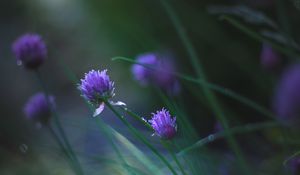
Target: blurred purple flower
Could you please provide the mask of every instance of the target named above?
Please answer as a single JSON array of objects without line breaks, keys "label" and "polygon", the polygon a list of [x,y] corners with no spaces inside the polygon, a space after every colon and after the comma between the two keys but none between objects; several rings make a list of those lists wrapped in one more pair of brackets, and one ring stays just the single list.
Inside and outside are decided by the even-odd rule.
[{"label": "blurred purple flower", "polygon": [[299,175],[300,173],[300,157],[298,156],[294,158],[289,161],[287,165],[288,165],[288,168],[291,173],[291,175]]},{"label": "blurred purple flower", "polygon": [[[85,74],[85,75],[84,79],[81,79],[81,83],[78,87],[78,88],[81,92],[83,97],[92,104],[96,106],[97,108],[94,115],[95,116],[99,115],[103,110],[104,108],[104,100],[108,100],[114,96],[114,82],[110,81],[110,77],[106,74],[107,70],[99,71],[92,70]],[[123,102],[118,102],[113,104],[118,105],[125,105],[120,103],[122,103]]]},{"label": "blurred purple flower", "polygon": [[24,34],[16,40],[13,44],[12,49],[15,56],[17,60],[17,64],[21,65],[23,64],[26,68],[31,69],[36,69],[43,63],[47,56],[47,49],[45,44],[41,37],[37,34]]},{"label": "blurred purple flower", "polygon": [[261,56],[260,54],[261,63],[262,67],[267,70],[275,70],[280,67],[281,62],[281,58],[280,54],[275,51],[271,46],[265,43],[264,43],[262,47]]},{"label": "blurred purple flower", "polygon": [[172,118],[170,114],[167,110],[163,108],[161,111],[157,111],[156,113],[152,113],[153,116],[151,120],[149,120],[149,122],[157,135],[163,139],[172,139],[175,135],[177,131],[176,118],[177,117]]},{"label": "blurred purple flower", "polygon": [[171,94],[176,94],[178,93],[180,89],[179,84],[174,74],[173,74],[175,71],[175,67],[172,61],[164,56],[156,54],[157,53],[147,53],[138,56],[136,61],[141,64],[134,64],[132,67],[132,72],[133,74],[135,79],[140,82],[141,85],[146,85],[150,84],[155,85],[161,88]]},{"label": "blurred purple flower", "polygon": [[287,123],[298,121],[300,121],[300,95],[299,91],[300,87],[300,64],[296,64],[288,68],[283,74],[277,86],[273,103],[273,108],[279,119],[286,122]]},{"label": "blurred purple flower", "polygon": [[215,133],[223,131],[224,129],[221,123],[217,121],[214,126],[214,132],[217,132]]},{"label": "blurred purple flower", "polygon": [[24,110],[24,112],[27,118],[31,120],[35,121],[43,125],[47,124],[51,116],[51,107],[53,107],[55,106],[54,97],[52,96],[48,96],[50,105],[48,103],[47,98],[45,94],[40,92],[41,93],[37,93],[31,97],[29,99],[25,105]]}]

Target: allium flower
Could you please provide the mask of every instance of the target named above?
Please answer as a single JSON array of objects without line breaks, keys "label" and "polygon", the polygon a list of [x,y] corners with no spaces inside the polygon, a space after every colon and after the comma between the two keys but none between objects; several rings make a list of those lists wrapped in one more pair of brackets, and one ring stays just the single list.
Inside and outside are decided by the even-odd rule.
[{"label": "allium flower", "polygon": [[267,44],[263,44],[260,58],[261,60],[261,64],[264,69],[269,70],[273,70],[277,69],[280,65],[281,61],[281,57],[280,54],[275,51],[271,46]]},{"label": "allium flower", "polygon": [[151,120],[149,120],[149,122],[154,130],[156,135],[157,135],[163,139],[172,139],[175,135],[177,131],[176,118],[177,117],[172,118],[170,114],[167,110],[163,108],[161,111],[157,111],[156,113],[152,113],[153,116]]},{"label": "allium flower", "polygon": [[15,56],[19,65],[23,64],[26,68],[31,69],[36,69],[43,63],[47,56],[47,51],[46,46],[44,42],[40,36],[36,34],[25,34],[17,39],[13,44],[12,49]]},{"label": "allium flower", "polygon": [[289,166],[287,168],[290,170],[291,174],[292,175],[298,175],[300,172],[300,157],[298,156],[294,158],[289,161],[287,165]]},{"label": "allium flower", "polygon": [[136,61],[141,64],[134,64],[132,67],[132,72],[134,76],[135,79],[140,82],[141,85],[146,85],[150,84],[155,85],[170,93],[171,94],[177,94],[179,91],[179,84],[176,78],[173,73],[174,71],[175,73],[175,68],[173,62],[167,58],[163,56],[153,53],[148,53],[138,56]]},{"label": "allium flower", "polygon": [[81,83],[78,87],[78,88],[81,92],[83,97],[89,102],[98,108],[95,110],[94,116],[98,115],[103,111],[104,107],[104,100],[106,100],[110,102],[110,104],[115,105],[126,105],[122,102],[116,102],[116,103],[109,101],[115,94],[114,93],[114,82],[110,81],[110,79],[106,72],[107,72],[107,70],[99,71],[92,70],[85,74],[85,75],[84,79],[81,79]]},{"label": "allium flower", "polygon": [[51,107],[53,107],[55,106],[54,97],[52,96],[48,96],[50,105],[48,103],[46,95],[43,93],[36,93],[36,94],[29,98],[29,99],[25,105],[24,110],[24,112],[27,118],[36,122],[43,125],[47,124],[51,116]]},{"label": "allium flower", "polygon": [[275,112],[279,118],[281,120],[288,123],[294,123],[295,121],[299,122],[300,116],[300,95],[299,91],[300,87],[300,64],[296,64],[288,68],[283,74],[277,86],[274,99],[273,106]]}]

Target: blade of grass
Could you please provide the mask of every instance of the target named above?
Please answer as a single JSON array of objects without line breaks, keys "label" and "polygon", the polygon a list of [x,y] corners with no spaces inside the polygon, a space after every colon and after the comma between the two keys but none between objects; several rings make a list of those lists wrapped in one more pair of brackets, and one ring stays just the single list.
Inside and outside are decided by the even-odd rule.
[{"label": "blade of grass", "polygon": [[293,57],[299,57],[300,55],[297,51],[286,48],[265,38],[256,32],[250,29],[236,20],[228,16],[224,15],[222,15],[221,17],[220,15],[220,20],[224,20],[228,22],[235,27],[249,36],[257,41],[264,43],[268,43],[270,45],[275,49],[283,54]]},{"label": "blade of grass", "polygon": [[[259,130],[268,128],[273,127],[277,127],[280,125],[276,122],[272,121],[270,122],[266,122],[250,124],[245,125],[236,127],[234,127],[228,130],[229,133],[233,135],[238,134],[240,134],[252,132]],[[178,153],[176,154],[179,156],[185,155],[187,153],[193,150],[201,147],[218,139],[221,139],[225,137],[226,135],[224,131],[220,131],[220,132],[214,134],[210,134],[210,135],[198,141],[194,144],[182,150]]]}]

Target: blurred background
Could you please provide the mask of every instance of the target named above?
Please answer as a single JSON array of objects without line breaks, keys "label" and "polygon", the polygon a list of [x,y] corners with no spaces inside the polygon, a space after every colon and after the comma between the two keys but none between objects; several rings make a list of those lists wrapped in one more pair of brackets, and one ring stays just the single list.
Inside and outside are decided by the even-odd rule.
[{"label": "blurred background", "polygon": [[[41,90],[34,73],[18,66],[11,50],[11,45],[16,38],[25,33],[40,33],[49,48],[47,60],[40,70],[47,87],[55,98],[62,122],[74,148],[79,152],[87,169],[88,174],[96,174],[100,172],[111,174],[123,174],[111,165],[101,164],[101,160],[96,161],[88,158],[99,155],[110,157],[110,146],[96,125],[76,86],[69,78],[75,75],[79,79],[91,69],[108,69],[108,73],[115,84],[116,99],[125,102],[129,107],[145,118],[149,118],[152,112],[165,106],[163,101],[153,88],[140,86],[132,77],[130,63],[119,61],[110,61],[113,57],[122,56],[134,59],[137,55],[148,52],[166,52],[171,54],[178,71],[194,77],[195,73],[189,61],[187,53],[165,10],[158,0],[88,0],[0,0],[0,7],[0,109],[0,174],[72,174],[46,129],[38,129],[24,117],[23,106],[31,95]],[[292,63],[295,59],[282,54],[282,67],[274,71],[267,70],[261,63],[262,44],[226,22],[219,19],[221,14],[229,14],[250,28],[278,42],[283,40],[275,39],[282,32],[287,33],[294,41],[298,41],[299,22],[299,5],[298,1],[264,0],[201,0],[188,0],[184,1],[170,1],[198,54],[209,82],[228,88],[256,102],[260,105],[271,110],[274,89],[284,65]],[[276,142],[277,134],[276,129],[237,137],[251,167],[259,167],[261,174],[282,173],[284,168],[278,157],[283,156],[280,144]],[[181,82],[180,97],[174,98],[179,101],[196,131],[198,139],[202,138],[215,131],[216,120],[203,95],[197,87],[187,82]],[[264,121],[269,119],[247,106],[218,93],[218,98],[225,110],[231,126]],[[124,126],[106,109],[101,116],[104,121],[143,150],[143,145],[135,141]],[[209,146],[214,155],[219,153],[220,160],[232,155],[223,142]],[[252,10],[249,14],[244,11],[237,13],[243,6]],[[141,130],[153,140],[152,133],[141,127]],[[270,19],[269,23],[261,17],[259,13]],[[297,149],[290,149],[291,153]]]}]

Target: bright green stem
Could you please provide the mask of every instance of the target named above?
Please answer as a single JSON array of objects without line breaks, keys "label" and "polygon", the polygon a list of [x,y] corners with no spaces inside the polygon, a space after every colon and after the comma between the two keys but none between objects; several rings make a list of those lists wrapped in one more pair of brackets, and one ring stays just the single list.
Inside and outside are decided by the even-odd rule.
[{"label": "bright green stem", "polygon": [[187,175],[178,159],[176,155],[175,153],[174,155],[174,153],[170,146],[170,142],[168,141],[164,141],[162,140],[161,142],[163,146],[167,149],[175,162],[179,168],[183,175]]},{"label": "bright green stem", "polygon": [[[210,105],[212,110],[215,114],[217,118],[220,122],[224,128],[225,130],[226,137],[229,145],[232,149],[236,155],[242,171],[246,174],[250,174],[249,169],[244,158],[238,145],[235,139],[228,131],[229,127],[227,119],[224,115],[220,105],[217,100],[215,95],[214,94],[206,85],[202,86],[203,91]],[[193,67],[196,72],[198,78],[203,79],[205,82],[206,78],[203,69],[200,63],[200,61],[195,49],[192,44],[192,43],[187,35],[185,30],[174,11],[167,1],[169,0],[160,0],[161,3],[166,11],[174,26],[186,50],[189,55],[190,60]]]},{"label": "bright green stem", "polygon": [[53,115],[54,121],[62,138],[65,145],[66,145],[66,149],[68,152],[70,156],[78,168],[77,174],[79,175],[83,175],[84,173],[81,166],[79,161],[70,144],[63,128],[60,122],[58,114],[50,102],[49,98],[49,94],[47,89],[41,77],[41,75],[39,71],[37,69],[36,74],[37,78],[43,90],[46,97],[47,102],[50,108]]},{"label": "bright green stem", "polygon": [[[251,124],[246,125],[242,126],[235,127],[228,130],[229,133],[233,135],[236,134],[240,134],[252,132],[263,129],[268,128],[281,126],[276,122],[270,121],[272,122],[267,122]],[[203,146],[216,140],[224,138],[226,135],[224,131],[219,132],[214,134],[211,134],[208,136],[198,141],[194,144],[184,149],[177,154],[179,156],[185,155],[187,153],[197,148],[199,148]]]},{"label": "bright green stem", "polygon": [[162,160],[162,162],[166,164],[166,165],[174,175],[177,175],[176,171],[173,168],[167,160],[151,145],[136,129],[126,120],[125,120],[123,116],[113,108],[109,102],[105,101],[104,102],[109,109],[123,122],[136,137],[140,140],[155,154]]}]

